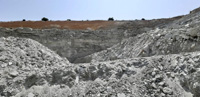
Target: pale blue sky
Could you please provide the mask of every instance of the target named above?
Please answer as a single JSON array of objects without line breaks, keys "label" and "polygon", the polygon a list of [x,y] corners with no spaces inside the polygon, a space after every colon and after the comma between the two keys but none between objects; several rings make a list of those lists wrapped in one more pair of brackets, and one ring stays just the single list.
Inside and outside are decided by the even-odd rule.
[{"label": "pale blue sky", "polygon": [[114,17],[114,19],[121,20],[131,20],[145,18],[145,19],[166,18],[175,16],[180,15],[187,14],[192,10],[195,8],[200,7],[200,0],[0,0],[0,21],[13,21],[25,19],[28,20],[39,20],[43,17],[47,17],[51,20],[65,20],[69,19],[76,20],[106,20],[110,17]]}]

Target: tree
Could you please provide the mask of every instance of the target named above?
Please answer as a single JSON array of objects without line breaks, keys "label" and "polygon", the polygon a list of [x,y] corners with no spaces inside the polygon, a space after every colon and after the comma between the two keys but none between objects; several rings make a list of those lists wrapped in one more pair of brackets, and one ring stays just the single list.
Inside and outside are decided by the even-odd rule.
[{"label": "tree", "polygon": [[114,19],[115,18],[112,17],[108,18],[108,21],[114,21]]},{"label": "tree", "polygon": [[26,21],[24,18],[22,21]]},{"label": "tree", "polygon": [[45,21],[49,21],[49,19],[45,17],[44,17],[40,20]]},{"label": "tree", "polygon": [[145,20],[143,17],[141,20]]}]

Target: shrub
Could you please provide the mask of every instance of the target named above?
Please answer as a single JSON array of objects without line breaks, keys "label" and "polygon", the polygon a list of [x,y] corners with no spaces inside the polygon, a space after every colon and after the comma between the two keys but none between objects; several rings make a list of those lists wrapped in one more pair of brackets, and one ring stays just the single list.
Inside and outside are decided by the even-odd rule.
[{"label": "shrub", "polygon": [[44,17],[40,20],[45,21],[49,21],[49,19],[45,17]]},{"label": "shrub", "polygon": [[71,19],[67,19],[67,21],[71,21]]},{"label": "shrub", "polygon": [[22,21],[26,21],[24,18]]},{"label": "shrub", "polygon": [[114,19],[115,18],[112,17],[108,18],[108,21],[114,21]]},{"label": "shrub", "polygon": [[141,20],[145,20],[143,17]]}]

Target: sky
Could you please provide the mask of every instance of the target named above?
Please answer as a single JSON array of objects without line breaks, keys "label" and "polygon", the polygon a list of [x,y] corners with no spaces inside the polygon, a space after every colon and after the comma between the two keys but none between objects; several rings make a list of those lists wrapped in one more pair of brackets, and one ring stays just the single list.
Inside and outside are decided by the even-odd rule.
[{"label": "sky", "polygon": [[150,19],[167,18],[182,15],[188,14],[190,11],[196,8],[200,7],[200,0],[0,0],[0,21],[20,21],[23,19],[37,21],[37,20],[41,20],[42,17],[46,17],[50,20],[65,20],[69,19],[74,20],[106,20],[110,17],[112,17],[116,20],[132,20],[144,18],[146,19]]}]

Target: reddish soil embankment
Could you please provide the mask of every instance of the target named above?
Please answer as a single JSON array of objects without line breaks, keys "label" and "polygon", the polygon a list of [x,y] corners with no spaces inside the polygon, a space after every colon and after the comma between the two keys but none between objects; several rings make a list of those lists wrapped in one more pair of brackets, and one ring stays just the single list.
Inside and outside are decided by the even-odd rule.
[{"label": "reddish soil embankment", "polygon": [[47,22],[43,21],[16,21],[14,22],[0,22],[0,27],[14,28],[21,27],[27,27],[39,29],[50,28],[68,29],[72,29],[81,30],[89,29],[94,30],[102,28],[106,28],[115,24],[115,22],[113,21],[45,21]]}]

